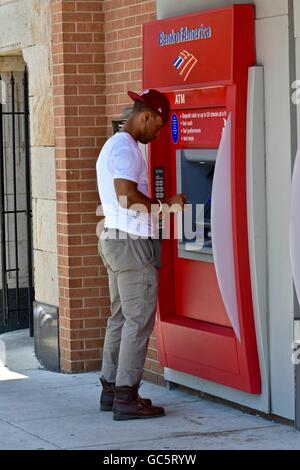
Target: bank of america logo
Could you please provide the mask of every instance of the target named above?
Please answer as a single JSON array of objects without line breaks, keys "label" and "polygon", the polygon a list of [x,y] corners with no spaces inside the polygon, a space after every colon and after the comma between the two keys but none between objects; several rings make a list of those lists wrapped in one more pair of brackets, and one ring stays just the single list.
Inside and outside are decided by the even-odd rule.
[{"label": "bank of america logo", "polygon": [[186,81],[189,75],[194,67],[197,63],[198,61],[194,55],[183,49],[173,63],[173,65],[179,72],[182,77],[183,75],[184,81]]}]

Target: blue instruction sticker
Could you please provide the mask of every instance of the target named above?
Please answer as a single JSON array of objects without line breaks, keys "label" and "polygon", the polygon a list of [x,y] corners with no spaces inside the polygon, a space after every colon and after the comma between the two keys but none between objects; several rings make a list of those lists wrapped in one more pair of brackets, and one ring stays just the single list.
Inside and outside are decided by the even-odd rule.
[{"label": "blue instruction sticker", "polygon": [[176,113],[173,113],[171,121],[171,129],[172,139],[174,144],[177,144],[179,139],[179,122]]}]

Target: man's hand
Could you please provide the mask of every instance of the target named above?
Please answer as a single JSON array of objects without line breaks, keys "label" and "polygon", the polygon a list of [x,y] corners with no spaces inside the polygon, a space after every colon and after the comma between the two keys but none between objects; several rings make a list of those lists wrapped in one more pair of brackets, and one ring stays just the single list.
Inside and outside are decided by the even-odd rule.
[{"label": "man's hand", "polygon": [[[136,183],[132,181],[123,179],[115,179],[114,184],[117,197],[120,205],[124,208],[130,209],[135,211],[153,213],[161,216],[161,212],[159,213],[160,206],[156,199],[152,200],[138,191]],[[183,211],[188,203],[188,198],[186,194],[178,194],[173,196],[166,202],[162,206],[162,213],[177,213]]]},{"label": "man's hand", "polygon": [[182,211],[186,208],[184,207],[187,203],[188,205],[188,198],[186,194],[178,194],[174,196],[172,196],[167,202],[168,207],[169,205],[169,211],[172,213],[177,213]]}]

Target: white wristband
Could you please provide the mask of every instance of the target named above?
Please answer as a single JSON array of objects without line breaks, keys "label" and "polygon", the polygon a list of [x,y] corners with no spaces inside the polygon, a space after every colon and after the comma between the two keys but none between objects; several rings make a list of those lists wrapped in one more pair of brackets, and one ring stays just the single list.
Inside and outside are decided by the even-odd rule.
[{"label": "white wristband", "polygon": [[158,213],[161,213],[163,208],[163,207],[162,203],[160,199],[157,199],[159,203],[159,207],[160,205]]},{"label": "white wristband", "polygon": [[158,199],[157,200],[159,204],[159,209],[155,214],[155,215],[159,215],[162,211],[163,206],[161,201]]}]

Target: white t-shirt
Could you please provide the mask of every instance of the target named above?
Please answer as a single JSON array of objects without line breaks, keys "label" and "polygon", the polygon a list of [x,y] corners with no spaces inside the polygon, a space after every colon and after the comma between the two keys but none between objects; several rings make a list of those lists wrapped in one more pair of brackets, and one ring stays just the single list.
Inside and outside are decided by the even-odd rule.
[{"label": "white t-shirt", "polygon": [[122,230],[130,234],[148,237],[153,235],[151,220],[151,216],[146,213],[137,212],[129,209],[122,208],[119,204],[116,194],[114,184],[114,179],[120,178],[136,182],[138,190],[148,197],[148,171],[146,163],[139,148],[137,143],[129,133],[125,132],[120,132],[113,135],[104,145],[99,155],[96,166],[97,174],[97,180],[99,193],[105,218],[105,227]]}]

